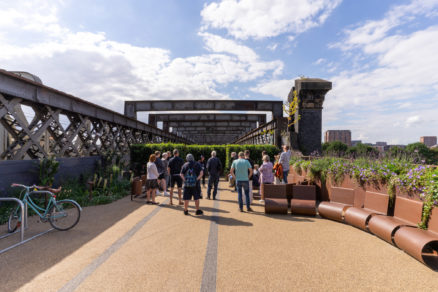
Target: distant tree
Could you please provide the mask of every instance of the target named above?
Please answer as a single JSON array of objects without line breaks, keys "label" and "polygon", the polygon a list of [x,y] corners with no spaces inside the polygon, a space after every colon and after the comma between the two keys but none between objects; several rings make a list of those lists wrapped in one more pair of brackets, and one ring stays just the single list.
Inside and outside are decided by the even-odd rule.
[{"label": "distant tree", "polygon": [[357,146],[350,147],[347,149],[346,154],[351,157],[353,158],[360,157],[376,157],[379,155],[379,151],[375,148],[371,146],[360,143],[359,143],[355,145]]},{"label": "distant tree", "polygon": [[402,157],[406,155],[406,150],[401,147],[397,146],[394,146],[389,149],[389,155],[394,158],[398,158]]},{"label": "distant tree", "polygon": [[339,157],[344,156],[348,148],[349,147],[345,144],[339,141],[333,141],[335,142],[323,143],[326,145],[323,145],[323,150],[326,155],[338,156]]},{"label": "distant tree", "polygon": [[405,149],[408,154],[412,156],[417,163],[424,163],[431,164],[435,163],[434,158],[435,154],[433,150],[429,149],[425,144],[418,142],[416,143],[408,144]]}]

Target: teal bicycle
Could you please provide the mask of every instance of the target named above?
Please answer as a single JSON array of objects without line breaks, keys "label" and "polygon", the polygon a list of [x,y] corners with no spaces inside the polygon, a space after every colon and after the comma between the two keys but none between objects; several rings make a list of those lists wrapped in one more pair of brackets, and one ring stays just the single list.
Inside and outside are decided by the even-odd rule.
[{"label": "teal bicycle", "polygon": [[[52,227],[61,231],[65,231],[74,227],[79,221],[82,209],[80,205],[76,201],[67,199],[58,201],[56,199],[56,194],[61,191],[61,186],[59,189],[55,189],[33,185],[31,186],[27,186],[19,184],[12,184],[11,187],[21,187],[24,189],[20,194],[20,198],[24,204],[31,208],[40,218],[41,222],[49,222]],[[17,208],[12,211],[9,217],[8,224],[8,232],[12,233],[19,227],[21,226],[23,219],[21,216],[20,208],[18,205]],[[45,208],[40,207],[32,200],[31,196],[32,194],[41,195],[49,195],[49,200]]]}]

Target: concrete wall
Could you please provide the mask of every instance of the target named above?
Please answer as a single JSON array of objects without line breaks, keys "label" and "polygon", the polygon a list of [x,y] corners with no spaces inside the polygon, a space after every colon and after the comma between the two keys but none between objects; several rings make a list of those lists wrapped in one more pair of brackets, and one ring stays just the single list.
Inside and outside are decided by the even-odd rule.
[{"label": "concrete wall", "polygon": [[[18,183],[28,185],[37,184],[39,180],[39,160],[9,160],[7,161],[0,161],[0,196],[7,196],[11,183]],[[61,163],[57,174],[55,178],[54,186],[57,186],[67,179],[79,177],[80,174],[90,174],[94,172],[96,167],[96,163],[100,156],[90,156],[92,157],[70,158],[56,158]]]}]

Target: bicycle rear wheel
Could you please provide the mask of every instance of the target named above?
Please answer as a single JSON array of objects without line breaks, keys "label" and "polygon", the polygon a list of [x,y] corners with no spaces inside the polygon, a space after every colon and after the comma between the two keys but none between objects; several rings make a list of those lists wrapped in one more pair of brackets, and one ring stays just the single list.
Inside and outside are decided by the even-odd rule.
[{"label": "bicycle rear wheel", "polygon": [[18,207],[11,211],[8,222],[8,232],[11,233],[15,232],[17,229],[21,224],[21,220],[20,207]]},{"label": "bicycle rear wheel", "polygon": [[60,201],[56,202],[56,204],[52,206],[49,212],[49,221],[52,227],[63,232],[72,228],[79,222],[81,210],[79,204],[73,201],[66,200],[64,201]]}]

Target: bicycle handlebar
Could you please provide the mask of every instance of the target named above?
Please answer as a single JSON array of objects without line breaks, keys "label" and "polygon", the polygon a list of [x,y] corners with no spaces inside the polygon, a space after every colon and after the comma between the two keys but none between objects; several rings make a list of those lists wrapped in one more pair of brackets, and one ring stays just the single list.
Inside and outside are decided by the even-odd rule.
[{"label": "bicycle handlebar", "polygon": [[36,187],[37,187],[36,185],[28,186],[21,184],[12,183],[11,186],[12,187],[21,187],[29,189]]}]

